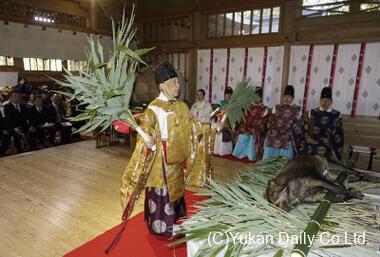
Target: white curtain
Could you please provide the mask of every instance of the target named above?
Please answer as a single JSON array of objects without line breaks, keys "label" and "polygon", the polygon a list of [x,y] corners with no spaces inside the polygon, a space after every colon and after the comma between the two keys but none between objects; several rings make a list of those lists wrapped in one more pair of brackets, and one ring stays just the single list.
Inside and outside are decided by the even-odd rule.
[{"label": "white curtain", "polygon": [[206,93],[205,98],[210,101],[209,97],[210,87],[209,83],[210,69],[210,59],[211,51],[212,50],[208,49],[197,50],[197,89],[201,89],[205,90]]},{"label": "white curtain", "polygon": [[[67,60],[86,60],[85,49],[88,47],[87,34],[78,32],[74,34],[70,31],[65,31],[59,32],[58,29],[52,28],[47,28],[43,31],[41,26],[28,25],[26,28],[23,24],[13,23],[9,23],[7,26],[0,22],[0,55],[4,56],[21,57],[26,57],[47,58]],[[104,36],[101,37],[100,41],[105,49],[104,50],[107,57],[110,49],[112,49],[112,38]],[[94,39],[98,37],[95,35]]]},{"label": "white curtain", "polygon": [[338,46],[337,56],[333,81],[332,88],[333,104],[333,108],[339,111],[343,114],[351,114],[353,99],[355,88],[355,84],[357,72],[360,53],[360,44],[343,44]]},{"label": "white curtain", "polygon": [[254,86],[261,86],[262,80],[262,73],[263,63],[264,53],[264,49],[265,48],[262,47],[258,48],[249,48],[248,50],[247,63],[247,79],[251,81],[252,82]]},{"label": "white curtain", "polygon": [[17,84],[18,80],[18,72],[0,72],[0,89],[5,88],[3,87],[9,86],[11,87]]},{"label": "white curtain", "polygon": [[238,82],[242,80],[243,79],[244,69],[245,52],[245,48],[232,48],[230,50],[229,69],[229,73],[228,86],[235,88]]},{"label": "white curtain", "polygon": [[271,108],[280,103],[281,90],[282,80],[283,60],[284,56],[284,49],[283,45],[278,47],[268,47],[266,67],[265,76],[263,98],[264,105],[271,107]]},{"label": "white curtain", "polygon": [[303,105],[306,79],[308,63],[310,46],[307,45],[291,46],[290,59],[289,73],[288,84],[294,86],[295,90],[295,96],[294,103],[302,107]]},{"label": "white curtain", "polygon": [[224,99],[224,92],[226,85],[226,78],[227,56],[227,49],[214,49],[213,53],[213,71],[212,92],[212,96],[211,103],[217,104],[218,103],[222,100]]},{"label": "white curtain", "polygon": [[380,43],[367,43],[365,52],[363,65],[362,70],[360,87],[356,114],[360,115],[364,115],[373,116],[379,117],[380,113]]},{"label": "white curtain", "polygon": [[310,77],[309,90],[307,98],[307,110],[313,109],[319,106],[320,94],[323,87],[329,86],[330,77],[331,73],[331,64],[332,64],[334,45],[315,45],[313,52],[311,69],[310,73]]},{"label": "white curtain", "polygon": [[[342,44],[338,46],[335,68],[331,73],[334,50],[334,45],[314,45],[311,65],[309,87],[307,98],[307,110],[315,108],[319,106],[320,93],[323,87],[328,86],[332,78],[333,100],[333,107],[344,114],[350,114],[352,110],[356,79],[360,53],[360,44]],[[357,111],[358,115],[380,116],[380,43],[367,43],[359,88]],[[271,107],[280,102],[284,51],[283,45],[278,47],[268,47],[264,85],[264,104]],[[304,45],[300,46],[291,46],[291,51],[288,84],[295,86],[295,103],[302,106],[305,89],[310,45]],[[226,83],[227,49],[213,49],[213,66],[211,103],[217,103],[223,99]],[[261,86],[264,54],[264,47],[248,48],[247,61],[247,78],[255,85]],[[229,72],[228,85],[234,87],[237,81],[243,78],[244,68],[245,48],[230,49]],[[210,55],[211,50],[198,50],[197,88],[203,88],[206,92],[206,96],[209,96]],[[333,73],[334,77],[330,78]]]}]

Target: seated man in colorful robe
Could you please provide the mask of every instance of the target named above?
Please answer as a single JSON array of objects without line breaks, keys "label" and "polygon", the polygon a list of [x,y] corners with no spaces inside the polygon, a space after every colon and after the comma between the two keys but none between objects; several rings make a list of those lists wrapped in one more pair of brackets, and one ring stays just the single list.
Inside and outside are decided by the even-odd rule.
[{"label": "seated man in colorful robe", "polygon": [[256,89],[256,96],[252,104],[248,110],[246,114],[244,119],[239,125],[237,129],[237,133],[238,135],[236,144],[233,153],[234,157],[241,158],[248,157],[248,159],[252,161],[257,160],[262,158],[265,137],[267,129],[268,108],[262,104],[262,90],[259,86]]},{"label": "seated man in colorful robe", "polygon": [[145,189],[145,217],[149,231],[153,234],[169,237],[173,236],[173,226],[179,218],[186,214],[186,209],[184,197],[185,185],[184,163],[190,158],[193,139],[197,137],[200,124],[194,121],[187,105],[182,101],[176,99],[180,91],[180,86],[176,70],[166,62],[156,67],[155,74],[160,93],[158,97],[152,101],[140,119],[140,127],[150,138],[145,141],[138,135],[136,147],[122,178],[121,193],[122,206],[129,209],[132,198],[138,198],[141,191]]},{"label": "seated man in colorful robe", "polygon": [[341,161],[344,143],[344,137],[342,121],[340,114],[340,112],[331,108],[332,102],[332,97],[331,88],[326,87],[321,90],[320,107],[314,109],[309,112],[309,118],[305,128],[306,154],[319,154],[327,158],[336,158]]},{"label": "seated man in colorful robe", "polygon": [[302,115],[300,106],[293,104],[294,96],[294,90],[293,86],[289,85],[286,88],[284,93],[283,104],[276,105],[271,112],[268,123],[268,133],[264,145],[264,150],[263,159],[275,158],[280,156],[288,158],[292,158],[299,147],[300,142],[302,138],[301,117]]}]

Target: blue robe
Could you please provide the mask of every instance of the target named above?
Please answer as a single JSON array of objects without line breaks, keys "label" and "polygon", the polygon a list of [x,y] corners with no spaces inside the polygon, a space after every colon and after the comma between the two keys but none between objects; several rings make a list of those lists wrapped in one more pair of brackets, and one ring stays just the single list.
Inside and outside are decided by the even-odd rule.
[{"label": "blue robe", "polygon": [[[305,127],[305,136],[311,138],[311,140],[307,141],[305,150],[307,154],[319,154],[327,158],[333,158],[333,150],[338,160],[341,160],[343,151],[344,141],[344,135],[343,130],[342,119],[339,112],[333,109],[329,111],[325,111],[319,108],[311,110],[310,117],[309,121]],[[328,141],[327,145],[324,141]]]}]

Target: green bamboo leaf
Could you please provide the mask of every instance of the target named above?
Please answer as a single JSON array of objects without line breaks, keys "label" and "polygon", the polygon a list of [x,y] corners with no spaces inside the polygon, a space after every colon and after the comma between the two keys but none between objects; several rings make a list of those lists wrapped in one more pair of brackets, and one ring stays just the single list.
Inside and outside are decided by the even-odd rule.
[{"label": "green bamboo leaf", "polygon": [[149,52],[155,49],[155,47],[153,47],[151,48],[138,49],[134,52],[139,56],[140,56],[144,55]]},{"label": "green bamboo leaf", "polygon": [[283,248],[282,250],[281,248],[280,251],[279,249],[273,257],[282,257],[284,252]]},{"label": "green bamboo leaf", "polygon": [[224,257],[231,257],[235,249],[236,245],[234,244],[229,244],[227,247],[227,251],[225,252]]},{"label": "green bamboo leaf", "polygon": [[120,45],[119,47],[118,45],[118,50],[123,52],[130,56],[132,58],[136,60],[141,63],[146,64],[140,57],[140,56],[136,54],[133,50],[131,50],[128,46]]},{"label": "green bamboo leaf", "polygon": [[104,108],[101,110],[99,111],[104,115],[111,115],[111,116],[120,112],[121,109],[118,107],[107,107],[109,108]]},{"label": "green bamboo leaf", "polygon": [[222,245],[220,246],[213,251],[210,255],[210,257],[216,257],[225,247],[225,245]]},{"label": "green bamboo leaf", "polygon": [[250,106],[256,96],[255,88],[250,82],[246,80],[241,80],[243,81],[239,81],[234,91],[228,104],[225,109],[227,114],[228,120],[231,127],[234,130],[237,123],[239,123],[243,118],[246,112]]},{"label": "green bamboo leaf", "polygon": [[82,113],[75,117],[69,117],[68,119],[71,121],[81,121],[88,120],[93,118],[93,115],[86,113]]},{"label": "green bamboo leaf", "polygon": [[[58,91],[66,96],[78,100],[82,106],[86,106],[83,113],[71,119],[74,121],[88,121],[78,130],[81,132],[91,132],[91,130],[101,131],[112,125],[112,121],[122,118],[128,121],[131,126],[135,128],[138,126],[132,115],[128,109],[134,83],[135,79],[135,75],[138,63],[144,63],[139,57],[152,49],[138,49],[134,51],[130,48],[130,44],[134,37],[136,32],[133,26],[135,16],[132,10],[129,19],[123,16],[121,24],[118,29],[112,20],[113,51],[108,54],[105,53],[101,41],[88,36],[88,46],[85,50],[88,62],[88,65],[84,71],[80,71],[78,75],[74,75],[64,67],[64,80],[54,80],[60,85],[71,89],[74,93],[68,94]],[[122,14],[125,15],[125,9]]]}]

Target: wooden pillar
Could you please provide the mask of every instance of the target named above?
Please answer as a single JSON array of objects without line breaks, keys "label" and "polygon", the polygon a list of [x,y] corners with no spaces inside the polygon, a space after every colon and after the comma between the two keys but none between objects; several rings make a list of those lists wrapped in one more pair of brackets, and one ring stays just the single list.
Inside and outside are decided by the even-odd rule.
[{"label": "wooden pillar", "polygon": [[189,61],[188,59],[189,67],[189,75],[188,88],[188,92],[187,99],[190,104],[193,104],[195,101],[196,92],[197,88],[197,50],[198,49],[194,48],[190,50],[189,51]]},{"label": "wooden pillar", "polygon": [[284,46],[284,54],[283,69],[282,80],[281,93],[282,91],[281,98],[280,97],[282,103],[283,100],[283,93],[288,83],[289,75],[290,57],[291,47],[290,43],[285,43]]},{"label": "wooden pillar", "polygon": [[97,0],[90,0],[91,2],[91,16],[90,14],[91,20],[91,25],[90,27],[95,30],[96,29],[98,28],[98,5]]},{"label": "wooden pillar", "polygon": [[355,1],[351,1],[350,4],[349,12],[352,13],[356,13],[360,12],[360,6],[362,1],[360,0],[353,0]]},{"label": "wooden pillar", "polygon": [[295,39],[296,37],[294,28],[295,24],[294,17],[301,14],[302,1],[289,1],[285,3],[281,17],[282,31],[285,35],[284,50],[283,71],[281,89],[282,94],[281,95],[281,103],[283,100],[283,93],[288,83],[289,76],[289,72],[291,48],[291,44]]}]

